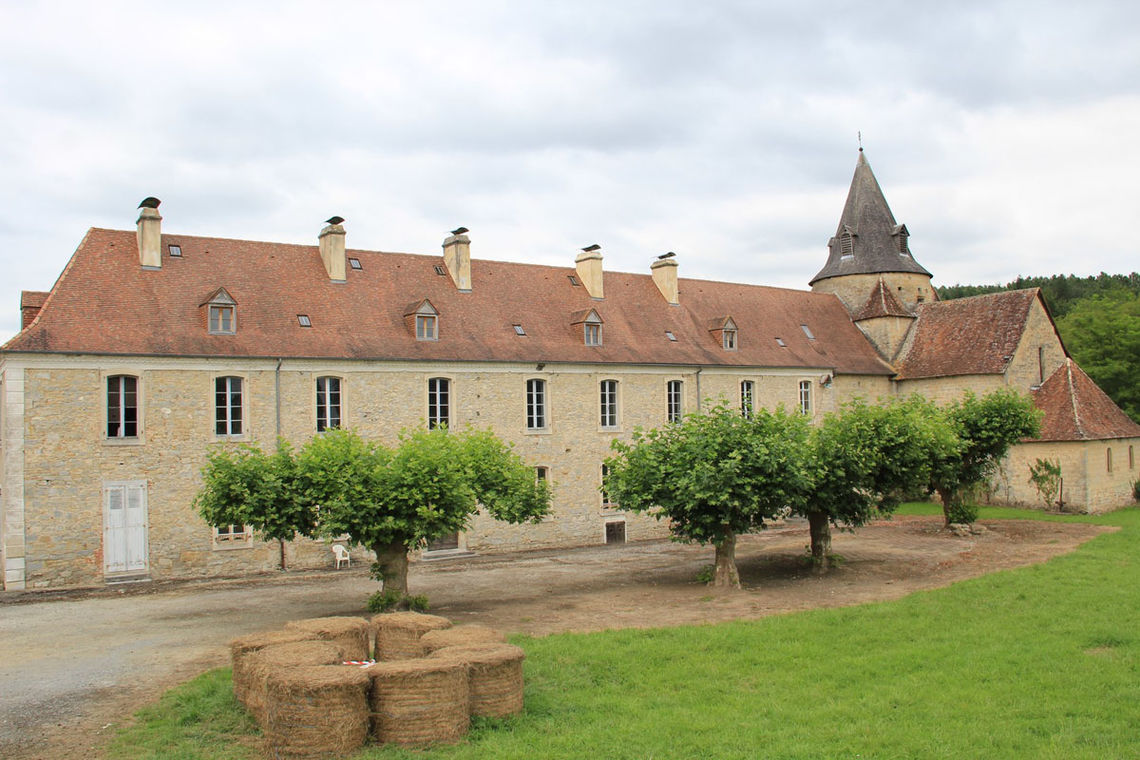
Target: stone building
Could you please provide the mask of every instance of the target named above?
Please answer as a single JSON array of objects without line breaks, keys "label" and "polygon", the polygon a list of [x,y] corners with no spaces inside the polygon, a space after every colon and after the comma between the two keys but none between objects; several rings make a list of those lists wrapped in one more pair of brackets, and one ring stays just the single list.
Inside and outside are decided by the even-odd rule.
[{"label": "stone building", "polygon": [[[478,516],[467,530],[431,548],[434,553],[556,547],[659,537],[665,529],[650,518],[624,513],[601,492],[602,464],[612,441],[639,426],[654,427],[714,401],[794,408],[815,418],[853,397],[876,398],[917,391],[941,400],[1006,384],[1036,393],[1039,404],[1055,403],[1054,376],[1065,372],[1087,397],[1097,388],[1070,362],[1037,290],[938,303],[927,273],[910,253],[907,227],[896,224],[862,153],[825,269],[812,280],[813,292],[679,278],[676,257],[660,256],[645,274],[606,272],[597,246],[584,250],[565,268],[473,259],[467,229],[453,231],[437,256],[347,249],[343,219],[332,217],[310,247],[164,233],[156,198],[142,202],[135,231],[90,229],[50,292],[25,292],[21,302],[23,330],[0,350],[1,517],[5,589],[38,588],[131,579],[241,574],[277,568],[283,550],[291,567],[330,566],[333,554],[320,540],[266,545],[241,525],[210,529],[191,506],[209,448],[247,441],[269,446],[280,435],[298,444],[327,428],[343,426],[391,443],[402,428],[437,425],[491,427],[553,484],[554,512],[542,524],[510,527]],[[1084,445],[1063,467],[1093,469],[1091,449],[1109,442],[1118,451],[1112,478],[1083,476],[1084,509],[1096,510],[1127,503],[1123,484],[1137,477],[1131,454],[1140,426],[1113,416],[1111,425],[1049,428],[1062,437],[1033,444],[1057,453]],[[1026,502],[1013,473],[1006,498]]]}]

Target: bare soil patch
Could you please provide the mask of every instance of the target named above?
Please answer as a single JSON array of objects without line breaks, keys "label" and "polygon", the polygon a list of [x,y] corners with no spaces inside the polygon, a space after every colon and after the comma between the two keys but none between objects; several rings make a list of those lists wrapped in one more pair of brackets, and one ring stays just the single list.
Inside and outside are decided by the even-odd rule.
[{"label": "bare soil patch", "polygon": [[[744,591],[720,593],[694,580],[702,567],[712,562],[711,548],[659,541],[604,547],[485,556],[414,564],[408,581],[413,593],[429,595],[433,612],[460,622],[480,622],[508,632],[544,635],[557,632],[702,624],[891,599],[999,570],[1037,563],[1070,551],[1109,528],[1094,525],[1027,521],[982,521],[983,533],[961,539],[942,529],[940,518],[900,517],[834,536],[833,549],[844,560],[826,576],[814,576],[806,562],[807,523],[792,522],[738,541],[738,560]],[[344,571],[284,574],[244,581],[64,595],[62,601],[0,605],[0,756],[7,758],[99,757],[110,730],[165,689],[205,669],[228,664],[228,640],[303,617],[362,614],[364,598],[377,587],[362,567]]]}]

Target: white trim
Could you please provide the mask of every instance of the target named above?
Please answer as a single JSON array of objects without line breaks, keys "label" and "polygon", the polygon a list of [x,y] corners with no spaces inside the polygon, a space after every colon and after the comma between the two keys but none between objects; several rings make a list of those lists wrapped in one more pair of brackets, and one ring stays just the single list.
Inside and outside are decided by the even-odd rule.
[{"label": "white trim", "polygon": [[0,417],[3,455],[0,506],[0,558],[3,570],[3,590],[23,590],[26,586],[26,544],[24,462],[25,406],[25,373],[22,367],[6,362],[0,366],[0,404],[4,405]]}]

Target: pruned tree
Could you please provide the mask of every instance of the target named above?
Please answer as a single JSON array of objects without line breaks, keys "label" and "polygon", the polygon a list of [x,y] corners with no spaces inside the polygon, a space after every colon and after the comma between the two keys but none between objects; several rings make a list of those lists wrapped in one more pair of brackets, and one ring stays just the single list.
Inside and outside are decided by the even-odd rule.
[{"label": "pruned tree", "polygon": [[[281,525],[308,537],[341,537],[374,551],[385,591],[407,595],[408,552],[438,537],[463,529],[482,504],[493,517],[511,522],[538,521],[550,508],[549,489],[511,448],[488,431],[451,432],[441,429],[403,433],[395,449],[364,439],[352,431],[332,430],[311,440],[294,456],[267,457],[254,447],[212,453],[204,472],[205,485],[198,498],[199,510],[208,521],[240,517],[249,524],[268,523],[271,509],[281,518],[292,517],[294,523]],[[296,509],[287,512],[263,496],[275,489]],[[282,443],[278,452],[290,452]]]},{"label": "pruned tree", "polygon": [[943,410],[946,420],[959,440],[959,445],[935,462],[931,478],[931,486],[939,495],[942,502],[946,524],[973,522],[977,517],[977,508],[965,501],[969,491],[985,483],[997,469],[1010,448],[1020,440],[1038,435],[1041,415],[1030,399],[1011,389],[1001,389],[980,397],[970,393]]},{"label": "pruned tree", "polygon": [[831,564],[831,526],[858,528],[878,515],[890,513],[899,505],[901,495],[928,488],[934,463],[956,450],[957,440],[943,416],[932,403],[917,395],[903,400],[871,405],[859,400],[848,403],[839,411],[826,415],[811,436],[812,477],[811,486],[795,509],[808,518],[812,563],[818,572],[826,571]]},{"label": "pruned tree", "polygon": [[674,540],[715,546],[715,586],[740,588],[735,556],[737,535],[761,530],[787,507],[800,502],[810,478],[807,449],[808,425],[804,416],[757,409],[748,417],[723,403],[704,412],[688,415],[681,422],[650,431],[636,430],[631,442],[613,441],[614,455],[606,460],[608,474],[603,487],[626,510],[647,513],[667,521]]},{"label": "pruned tree", "polygon": [[203,485],[195,500],[196,509],[206,522],[212,526],[243,525],[250,527],[263,539],[278,541],[280,549],[280,568],[285,569],[285,542],[293,540],[296,534],[310,535],[314,532],[316,514],[311,504],[300,497],[296,489],[296,463],[294,454],[287,442],[280,440],[274,452],[267,454],[256,447],[246,444],[233,448],[220,448],[208,452]]}]

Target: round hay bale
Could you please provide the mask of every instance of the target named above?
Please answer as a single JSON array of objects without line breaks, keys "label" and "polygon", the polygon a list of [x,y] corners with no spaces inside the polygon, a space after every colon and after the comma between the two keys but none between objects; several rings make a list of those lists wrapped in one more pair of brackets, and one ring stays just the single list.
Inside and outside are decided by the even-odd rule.
[{"label": "round hay bale", "polygon": [[502,632],[480,624],[468,624],[454,627],[450,629],[427,633],[420,639],[426,654],[428,654],[444,647],[465,646],[490,643],[506,643],[506,637]]},{"label": "round hay bale", "polygon": [[253,634],[235,639],[230,642],[233,687],[236,700],[244,705],[249,688],[250,668],[250,655],[268,646],[312,640],[317,637],[308,632],[299,630],[292,631],[270,631]]},{"label": "round hay bale", "polygon": [[260,725],[265,726],[266,716],[266,695],[267,677],[272,672],[302,666],[327,665],[339,664],[345,659],[342,646],[335,642],[312,640],[268,646],[250,655],[248,664],[249,672],[247,680],[246,707]]},{"label": "round hay bale", "polygon": [[352,753],[363,745],[369,733],[369,700],[370,678],[361,668],[336,665],[279,668],[268,673],[266,685],[266,724],[264,736],[266,753],[273,758],[319,758]]},{"label": "round hay bale", "polygon": [[467,667],[470,694],[469,707],[472,716],[501,717],[521,712],[523,708],[523,674],[522,665],[526,653],[519,647],[507,644],[484,644],[461,647],[446,647],[431,653],[430,658],[461,662]]},{"label": "round hay bale", "polygon": [[363,617],[330,617],[306,619],[288,622],[285,630],[297,630],[311,633],[316,638],[341,644],[344,649],[345,659],[354,660],[368,659],[370,651],[370,625]]},{"label": "round hay bale", "polygon": [[375,635],[375,659],[382,661],[391,661],[418,658],[425,654],[419,639],[428,632],[451,628],[451,621],[442,617],[413,612],[396,612],[375,615],[371,620]]},{"label": "round hay bale", "polygon": [[404,744],[422,744],[458,741],[467,731],[469,724],[469,691],[467,669],[462,662],[440,658],[377,663],[363,670],[372,678],[371,699],[372,734],[377,741]]}]

